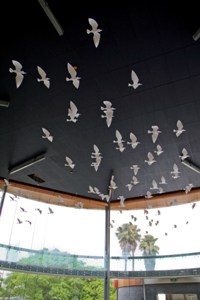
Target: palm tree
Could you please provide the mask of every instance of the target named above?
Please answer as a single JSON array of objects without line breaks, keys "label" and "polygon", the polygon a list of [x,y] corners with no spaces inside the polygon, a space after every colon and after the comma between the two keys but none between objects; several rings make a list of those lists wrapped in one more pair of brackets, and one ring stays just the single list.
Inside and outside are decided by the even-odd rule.
[{"label": "palm tree", "polygon": [[[127,269],[127,259],[129,255],[134,256],[134,253],[136,249],[138,242],[140,241],[141,235],[139,234],[140,230],[138,227],[130,222],[128,223],[122,224],[122,225],[118,227],[116,233],[115,233],[118,239],[120,246],[122,250],[122,254],[125,258],[125,272]],[[134,270],[134,258],[132,261],[132,270]]]},{"label": "palm tree", "polygon": [[[154,256],[159,253],[159,247],[155,244],[158,239],[153,236],[149,234],[147,234],[142,238],[140,243],[139,248],[142,252],[142,255],[145,256]],[[147,270],[153,270],[155,269],[156,259],[154,258],[146,258],[144,261],[146,271]]]}]

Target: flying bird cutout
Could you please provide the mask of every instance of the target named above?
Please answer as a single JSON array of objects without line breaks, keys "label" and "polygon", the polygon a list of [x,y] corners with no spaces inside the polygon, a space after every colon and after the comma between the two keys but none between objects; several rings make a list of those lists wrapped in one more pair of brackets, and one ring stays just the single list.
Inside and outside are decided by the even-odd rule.
[{"label": "flying bird cutout", "polygon": [[80,79],[82,78],[77,76],[77,72],[73,66],[69,63],[67,65],[68,71],[71,77],[69,78],[70,77],[66,77],[66,81],[72,81],[73,85],[78,89],[80,84]]},{"label": "flying bird cutout", "polygon": [[109,101],[103,101],[103,102],[105,106],[106,107],[102,107],[101,105],[101,109],[104,113],[105,114],[100,116],[103,118],[106,118],[106,122],[108,127],[110,127],[110,126],[112,122],[112,120],[114,116],[114,112],[115,108],[112,107],[112,103]]},{"label": "flying bird cutout", "polygon": [[65,166],[69,167],[71,171],[74,169],[75,165],[72,160],[72,159],[66,156],[65,160],[66,158],[66,161]]},{"label": "flying bird cutout", "polygon": [[53,137],[50,133],[46,128],[42,128],[42,130],[44,134],[43,136],[42,134],[42,138],[47,139],[51,142],[53,142]]},{"label": "flying bird cutout", "polygon": [[43,82],[46,87],[49,88],[50,86],[50,78],[47,77],[46,73],[41,67],[37,66],[37,68],[38,72],[41,77],[42,78],[37,78],[38,83],[39,82]]},{"label": "flying bird cutout", "polygon": [[177,137],[178,137],[185,131],[186,131],[183,127],[183,125],[181,121],[179,119],[177,122],[177,129],[173,129],[173,132],[175,132]]},{"label": "flying bird cutout", "polygon": [[17,62],[19,61],[13,60],[12,61],[12,62],[15,67],[15,69],[9,68],[9,72],[12,73],[16,73],[15,79],[16,83],[16,87],[19,88],[22,83],[23,79],[24,79],[24,74],[25,74],[27,73],[23,71],[22,68],[23,68],[21,64],[22,63]]},{"label": "flying bird cutout", "polygon": [[91,158],[93,158],[96,160],[90,164],[92,165],[90,166],[93,166],[95,170],[96,171],[97,171],[101,162],[102,158],[100,151],[99,153],[99,148],[94,144],[93,146],[94,152],[92,152]]},{"label": "flying bird cutout", "polygon": [[124,144],[123,146],[124,140],[123,141],[122,137],[121,133],[117,130],[116,131],[116,136],[117,140],[114,140],[113,143],[117,143],[118,145],[119,146],[115,148],[121,152],[123,152],[125,149]]},{"label": "flying bird cutout", "polygon": [[130,135],[130,140],[132,141],[128,141],[127,144],[130,144],[133,149],[135,149],[140,142],[137,140],[137,138],[134,133],[131,132]]},{"label": "flying bird cutout", "polygon": [[133,69],[131,72],[131,75],[132,83],[127,84],[129,85],[127,86],[132,87],[135,89],[136,89],[141,85],[142,85],[139,81],[139,79],[137,75]]},{"label": "flying bird cutout", "polygon": [[87,34],[88,34],[92,33],[93,35],[93,41],[96,48],[98,47],[100,40],[100,36],[101,38],[100,32],[103,32],[101,31],[103,30],[98,28],[98,24],[94,19],[90,18],[89,17],[88,21],[92,28],[91,30],[87,29]]},{"label": "flying bird cutout", "polygon": [[158,137],[159,133],[161,133],[161,131],[160,131],[158,126],[156,125],[151,126],[152,128],[152,130],[148,130],[148,134],[152,134],[152,139],[153,143],[155,143]]},{"label": "flying bird cutout", "polygon": [[68,108],[68,116],[70,117],[65,120],[68,122],[72,122],[76,123],[78,120],[79,115],[80,117],[80,113],[78,113],[78,111],[77,107],[72,100],[71,102],[70,100],[70,108]]}]

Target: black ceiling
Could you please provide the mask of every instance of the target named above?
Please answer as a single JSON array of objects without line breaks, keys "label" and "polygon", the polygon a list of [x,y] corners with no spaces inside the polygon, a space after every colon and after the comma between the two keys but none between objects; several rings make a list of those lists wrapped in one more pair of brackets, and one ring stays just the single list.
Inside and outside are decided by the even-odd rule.
[{"label": "black ceiling", "polygon": [[[0,74],[0,100],[11,101],[8,108],[0,107],[0,177],[22,183],[39,186],[76,195],[98,199],[102,196],[88,192],[90,188],[97,188],[101,194],[106,195],[112,174],[117,187],[112,196],[113,200],[122,195],[125,199],[145,196],[148,190],[153,194],[184,190],[191,183],[195,189],[200,186],[200,175],[182,164],[180,156],[184,147],[189,155],[188,159],[200,166],[200,42],[193,39],[192,35],[200,26],[198,12],[192,1],[186,4],[176,5],[171,1],[141,1],[137,3],[131,2],[119,7],[107,8],[99,5],[80,7],[76,2],[67,7],[65,1],[49,1],[48,5],[65,31],[60,37],[37,0],[12,3],[8,2],[2,10],[5,20],[1,19]],[[45,154],[46,159],[9,176],[10,169],[41,154]],[[88,18],[94,19],[102,30],[99,46],[95,47],[91,34],[87,34],[87,29],[91,29]],[[8,70],[14,69],[13,60],[20,62],[26,74],[20,86],[16,88],[15,75]],[[108,103],[103,101],[109,101],[114,109],[111,124],[108,128],[102,108]],[[70,76],[67,68],[68,64],[74,67],[80,79],[80,84],[77,89],[71,81],[65,79]],[[80,114],[75,122],[66,121],[71,101],[75,104]],[[95,145],[102,156],[97,171],[91,164],[96,160],[91,157]],[[50,79],[49,89],[39,80],[38,66],[44,70]],[[138,75],[141,85],[135,89],[130,85],[132,70]],[[178,119],[182,122],[185,130],[178,138],[174,132]],[[152,131],[152,126],[157,126],[161,132],[154,143],[148,130]],[[129,143],[130,133],[134,133],[140,143],[133,149]],[[116,130],[122,135],[122,151],[116,148]],[[138,184],[131,183],[134,172],[131,168],[135,164],[140,168],[137,174]],[[53,137],[53,142],[43,138],[42,128],[47,129]],[[66,157],[71,158],[75,165],[72,173],[66,165]],[[148,152],[152,153],[156,162],[149,166],[146,162]],[[176,164],[180,172],[178,178],[173,178],[173,165]],[[157,156],[155,151],[158,144],[164,152]],[[38,183],[31,178],[33,174],[45,182]],[[160,184],[162,175],[167,180],[165,185]],[[153,179],[158,185],[158,189],[152,189]]]}]

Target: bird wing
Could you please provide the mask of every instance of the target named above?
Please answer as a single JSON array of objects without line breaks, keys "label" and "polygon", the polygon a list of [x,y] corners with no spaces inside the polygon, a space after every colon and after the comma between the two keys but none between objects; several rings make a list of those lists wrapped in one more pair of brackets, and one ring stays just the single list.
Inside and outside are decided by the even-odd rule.
[{"label": "bird wing", "polygon": [[178,170],[178,166],[175,164],[174,163],[173,168],[174,172],[176,173],[180,172]]},{"label": "bird wing", "polygon": [[74,78],[75,80],[77,73],[76,71],[70,63],[67,64],[68,71],[71,76],[71,78]]},{"label": "bird wing", "polygon": [[116,129],[116,134],[117,140],[121,140],[120,141],[122,140],[122,136],[120,132],[117,130]]},{"label": "bird wing", "polygon": [[80,83],[79,79],[75,78],[73,81],[73,84],[78,90]]},{"label": "bird wing", "polygon": [[46,137],[51,135],[50,134],[50,133],[47,129],[43,128],[42,129],[42,130]]},{"label": "bird wing", "polygon": [[23,74],[19,73],[17,73],[16,76],[16,87],[18,88],[21,84],[23,80],[24,76]]},{"label": "bird wing", "polygon": [[181,121],[179,119],[177,122],[177,126],[178,130],[182,130],[183,129],[183,125]]},{"label": "bird wing", "polygon": [[93,41],[96,48],[98,47],[100,40],[101,35],[100,34],[99,32],[95,32],[93,36]]},{"label": "bird wing", "polygon": [[75,104],[73,103],[75,102],[70,101],[70,105],[71,111],[73,114],[73,115],[77,115],[76,114],[78,110]]},{"label": "bird wing", "polygon": [[133,69],[131,73],[131,78],[133,82],[134,84],[135,82],[135,84],[139,82],[139,79],[137,75]]},{"label": "bird wing", "polygon": [[98,24],[94,19],[90,18],[88,18],[88,21],[94,31],[97,30],[98,26]]},{"label": "bird wing", "polygon": [[95,153],[99,153],[99,148],[94,144],[93,146]]},{"label": "bird wing", "polygon": [[46,77],[46,73],[41,67],[37,66],[37,68],[38,72],[42,79],[45,79]]},{"label": "bird wing", "polygon": [[131,132],[130,134],[130,138],[132,142],[136,142],[137,140],[137,138],[134,133]]},{"label": "bird wing", "polygon": [[20,72],[22,68],[22,67],[21,63],[17,62],[19,61],[13,60],[12,61],[12,62],[15,67],[17,72]]},{"label": "bird wing", "polygon": [[107,101],[103,101],[104,105],[105,103],[106,108],[110,108],[112,105],[112,103],[111,102],[106,100]]},{"label": "bird wing", "polygon": [[151,152],[148,152],[148,156],[147,154],[149,160],[151,161],[155,158],[154,157]]},{"label": "bird wing", "polygon": [[69,165],[70,165],[74,162],[71,161],[73,160],[71,159],[70,158],[66,156],[66,160]]}]

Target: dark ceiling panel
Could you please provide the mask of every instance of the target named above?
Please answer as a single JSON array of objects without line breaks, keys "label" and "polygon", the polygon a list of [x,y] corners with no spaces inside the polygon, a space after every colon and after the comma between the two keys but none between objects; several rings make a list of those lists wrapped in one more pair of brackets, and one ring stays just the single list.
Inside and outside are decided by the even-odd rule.
[{"label": "dark ceiling panel", "polygon": [[[183,191],[186,185],[192,183],[195,188],[199,187],[199,174],[184,166],[181,162],[180,156],[183,148],[187,149],[190,160],[200,166],[200,141],[199,136],[200,120],[200,43],[192,38],[193,30],[198,29],[198,17],[190,2],[189,8],[184,4],[180,7],[171,1],[154,2],[145,0],[138,2],[132,10],[131,6],[108,8],[92,6],[77,10],[74,4],[74,9],[66,10],[62,3],[52,0],[48,4],[64,29],[64,34],[60,37],[37,1],[31,1],[22,8],[22,3],[15,3],[12,12],[5,6],[2,13],[9,18],[9,28],[1,22],[4,33],[1,38],[0,61],[0,100],[10,100],[9,108],[0,107],[0,177],[20,182],[81,196],[102,199],[100,195],[88,193],[90,187],[97,187],[101,194],[107,194],[110,178],[113,173],[117,188],[112,196],[113,200],[123,195],[126,199],[145,196],[149,190],[153,194]],[[8,174],[9,169],[36,156],[45,152],[46,160],[11,175]],[[87,34],[87,29],[91,29],[88,18],[96,20],[102,30],[99,46],[95,47],[92,34]],[[22,84],[16,89],[15,73],[9,72],[9,68],[15,69],[12,60],[20,62],[25,73]],[[77,89],[69,80],[68,63],[75,67],[81,83]],[[75,122],[67,121],[71,101],[75,104],[80,114]],[[43,69],[50,80],[50,88],[46,87],[39,79],[38,66]],[[95,145],[102,156],[96,171],[92,164],[95,160],[93,154]],[[107,125],[104,111],[106,103],[113,108],[111,122]],[[182,121],[185,130],[178,138],[174,131],[178,120]],[[132,86],[131,71],[136,73],[141,84],[135,90]],[[158,126],[160,133],[156,141],[152,141],[152,126]],[[43,138],[42,128],[47,129],[53,137],[53,141]],[[134,134],[139,142],[135,148],[130,145],[130,134]],[[73,170],[66,166],[66,157],[70,157],[75,165]],[[178,178],[173,178],[173,167],[175,163],[179,169]],[[115,143],[117,131],[121,134],[122,142],[120,146]],[[148,166],[148,152],[153,155],[155,162]],[[152,180],[158,182],[158,189],[152,189]],[[138,165],[139,169],[138,174],[134,174],[133,165]],[[45,181],[40,183],[33,180],[34,175]],[[167,184],[161,185],[161,176],[166,178]],[[159,145],[163,151],[159,156],[156,151]],[[136,176],[139,182],[135,185],[133,176]]]}]

